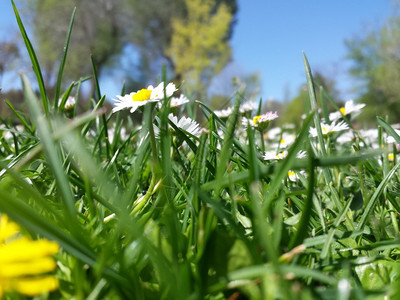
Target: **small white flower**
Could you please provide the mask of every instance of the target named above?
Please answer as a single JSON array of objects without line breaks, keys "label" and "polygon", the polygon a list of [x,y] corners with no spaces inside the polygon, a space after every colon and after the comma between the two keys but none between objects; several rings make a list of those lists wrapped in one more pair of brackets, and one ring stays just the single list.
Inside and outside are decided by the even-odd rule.
[{"label": "small white flower", "polygon": [[191,134],[192,135],[196,136],[200,135],[201,131],[201,129],[198,123],[194,120],[188,117],[183,117],[178,120],[177,116],[172,115],[174,114],[169,114],[169,119],[179,128]]},{"label": "small white flower", "polygon": [[274,120],[274,119],[278,118],[278,116],[277,112],[273,112],[271,111],[264,114],[257,116],[256,116],[252,119],[248,119],[244,117],[242,119],[242,125],[246,127],[249,125],[252,127],[262,127],[268,125],[270,121]]},{"label": "small white flower", "polygon": [[354,133],[351,131],[349,131],[344,133],[337,138],[336,142],[340,144],[345,144],[353,141],[354,137]]},{"label": "small white flower", "polygon": [[296,137],[296,135],[292,134],[284,133],[279,143],[280,144],[280,148],[286,148],[291,145],[295,141]]},{"label": "small white flower", "polygon": [[301,159],[305,158],[307,156],[307,152],[302,150],[301,150],[297,153],[296,158]]},{"label": "small white flower", "polygon": [[[137,108],[146,104],[150,102],[155,102],[159,101],[164,98],[164,82],[162,82],[155,88],[150,85],[146,89],[142,89],[136,92],[131,93],[123,96],[117,95],[118,99],[114,99],[115,101],[115,106],[112,111],[115,112],[124,109],[129,109],[132,114]],[[177,89],[173,83],[169,83],[165,89],[166,97],[170,97]]]},{"label": "small white flower", "polygon": [[[76,103],[75,97],[71,96],[69,96],[66,101],[64,105],[64,110],[68,110],[73,109]],[[60,98],[58,104],[60,105],[62,101],[62,98]]]},{"label": "small white flower", "polygon": [[[324,135],[328,135],[332,133],[348,129],[349,128],[347,124],[343,121],[337,124],[335,123],[337,122],[332,122],[329,126],[329,124],[322,123],[320,124],[323,136]],[[316,137],[317,135],[317,129],[311,126],[309,132],[312,137]]]},{"label": "small white flower", "polygon": [[331,113],[330,112],[329,118],[331,121],[335,121],[343,117],[352,113],[358,114],[365,105],[366,104],[354,104],[353,100],[350,100],[345,103],[344,107],[341,107],[339,111]]},{"label": "small white flower", "polygon": [[251,101],[248,101],[239,106],[239,111],[240,113],[244,113],[251,112],[257,108],[258,106],[259,105],[255,102]]},{"label": "small white flower", "polygon": [[388,156],[388,160],[390,161],[394,161],[394,154],[393,153],[389,153]]},{"label": "small white flower", "polygon": [[[169,120],[177,127],[195,136],[199,136],[201,132],[201,129],[199,125],[196,121],[192,119],[187,117],[183,117],[178,120],[178,117],[173,115],[171,112],[168,116]],[[155,135],[159,138],[160,133],[160,129],[155,125],[153,125]],[[173,131],[175,130],[170,126],[169,125],[170,130]]]},{"label": "small white flower", "polygon": [[177,97],[173,97],[171,98],[170,107],[178,107],[184,104],[189,102],[189,100],[185,95],[181,94],[179,98]]},{"label": "small white flower", "polygon": [[[388,144],[392,144],[397,142],[396,141],[392,136],[388,136],[386,140]],[[400,130],[396,130],[395,128],[395,132],[399,135],[400,135]]]},{"label": "small white flower", "polygon": [[288,177],[290,181],[295,182],[299,179],[298,173],[297,175],[294,171],[289,170],[288,173]]},{"label": "small white flower", "polygon": [[233,108],[232,107],[228,107],[228,108],[221,110],[214,111],[215,115],[219,117],[220,118],[225,118],[229,117],[232,113],[233,112]]},{"label": "small white flower", "polygon": [[283,130],[279,127],[277,127],[270,129],[267,133],[268,139],[272,139],[273,140],[277,139],[280,134],[282,131]]},{"label": "small white flower", "polygon": [[283,159],[288,155],[288,151],[284,151],[277,154],[276,153],[275,151],[267,151],[266,153],[265,151],[264,157],[263,155],[264,160],[279,160]]},{"label": "small white flower", "polygon": [[[280,160],[286,158],[288,154],[288,151],[286,150],[277,154],[276,153],[275,151],[269,151],[265,152],[264,157],[263,155],[264,160]],[[297,153],[296,158],[301,159],[306,157],[306,151],[305,151],[302,150]]]}]

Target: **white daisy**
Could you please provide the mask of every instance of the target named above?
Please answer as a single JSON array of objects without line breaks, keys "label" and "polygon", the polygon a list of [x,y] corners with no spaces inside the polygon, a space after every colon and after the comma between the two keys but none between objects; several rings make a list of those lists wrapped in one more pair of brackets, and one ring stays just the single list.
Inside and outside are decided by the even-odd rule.
[{"label": "white daisy", "polygon": [[301,159],[306,157],[307,156],[307,152],[302,150],[301,150],[297,153],[296,158]]},{"label": "white daisy", "polygon": [[[155,102],[159,101],[164,98],[164,82],[162,82],[155,88],[151,85],[146,88],[148,89],[142,89],[136,92],[133,92],[124,96],[117,95],[117,99],[112,99],[116,101],[115,106],[112,111],[115,112],[124,109],[129,109],[132,114],[137,108],[146,104],[150,102]],[[170,97],[177,89],[173,83],[169,83],[165,89],[166,97]]]},{"label": "white daisy", "polygon": [[290,170],[288,172],[288,177],[290,181],[295,182],[299,179],[298,173],[297,175],[294,171]]},{"label": "white daisy", "polygon": [[288,155],[288,151],[284,150],[286,151],[281,152],[277,154],[276,153],[275,151],[269,151],[265,152],[264,157],[263,155],[264,160],[279,160],[283,159]]},{"label": "white daisy", "polygon": [[[171,112],[168,116],[169,120],[177,127],[195,136],[199,136],[201,132],[201,129],[199,125],[196,121],[192,119],[187,117],[183,117],[178,120],[178,117],[173,115]],[[160,133],[160,129],[155,125],[153,125],[155,135],[159,138]],[[169,128],[171,131],[175,131],[174,130],[170,125]],[[159,120],[157,117],[156,118]]]},{"label": "white daisy", "polygon": [[[286,150],[277,154],[276,153],[275,151],[269,151],[265,152],[263,157],[265,161],[266,160],[280,160],[286,158],[288,154],[288,151]],[[297,153],[296,158],[301,159],[306,157],[306,151],[302,151],[302,150]]]},{"label": "white daisy", "polygon": [[270,139],[274,140],[278,138],[282,131],[282,129],[280,127],[276,127],[271,129],[267,132],[268,139]]},{"label": "white daisy", "polygon": [[345,103],[344,107],[341,107],[339,111],[331,113],[330,112],[329,118],[331,121],[335,121],[343,117],[352,113],[358,114],[365,105],[366,104],[354,104],[353,100],[350,100]]},{"label": "white daisy", "polygon": [[248,119],[244,117],[242,119],[242,125],[246,126],[250,125],[252,127],[262,127],[269,124],[269,122],[277,118],[278,118],[278,116],[277,112],[273,112],[271,111],[264,114],[257,116],[256,116],[252,119]]},{"label": "white daisy", "polygon": [[189,102],[189,100],[185,95],[181,94],[179,98],[177,97],[173,97],[171,98],[170,107],[178,107],[184,104]]},{"label": "white daisy", "polygon": [[239,110],[240,113],[244,113],[251,112],[257,108],[258,106],[259,105],[255,102],[251,101],[248,101],[240,105]]},{"label": "white daisy", "polygon": [[291,145],[295,141],[296,137],[296,135],[287,133],[284,133],[279,143],[280,144],[279,147],[282,148],[286,148]]},{"label": "white daisy", "polygon": [[[393,137],[394,136],[388,136],[386,140],[388,144],[392,144],[397,142],[396,141]],[[395,132],[399,135],[400,135],[400,130],[396,130],[395,128]]]},{"label": "white daisy", "polygon": [[225,118],[229,117],[232,113],[233,112],[233,108],[232,107],[228,107],[228,108],[221,110],[214,111],[215,115],[219,117],[220,118]]},{"label": "white daisy", "polygon": [[[74,108],[74,107],[76,103],[75,97],[71,96],[69,96],[66,101],[64,105],[64,110],[69,110],[73,108]],[[60,105],[62,101],[62,98],[60,98],[58,104]]]},{"label": "white daisy", "polygon": [[[337,124],[335,123],[337,122],[332,122],[329,126],[329,124],[322,123],[320,124],[323,136],[324,135],[328,135],[333,133],[336,132],[348,129],[349,128],[347,124],[343,121]],[[317,129],[311,126],[309,132],[312,137],[316,137],[317,135]]]},{"label": "white daisy", "polygon": [[179,128],[195,136],[199,136],[201,132],[201,129],[198,123],[194,120],[188,117],[183,117],[178,120],[178,117],[173,115],[174,114],[169,114],[169,120],[170,120]]}]

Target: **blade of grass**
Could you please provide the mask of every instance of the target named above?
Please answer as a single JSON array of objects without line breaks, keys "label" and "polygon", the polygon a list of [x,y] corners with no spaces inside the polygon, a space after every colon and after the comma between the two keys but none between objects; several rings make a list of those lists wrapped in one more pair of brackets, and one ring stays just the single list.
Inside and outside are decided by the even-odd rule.
[{"label": "blade of grass", "polygon": [[67,32],[66,41],[65,39],[64,49],[60,64],[59,69],[56,85],[54,100],[54,110],[57,110],[58,102],[60,95],[61,86],[62,82],[62,78],[66,60],[67,56],[70,38],[74,21],[76,11],[76,7],[74,7],[70,21],[69,27]]},{"label": "blade of grass", "polygon": [[[289,248],[291,249],[303,242],[304,238],[308,236],[308,232],[307,227],[309,226],[309,222],[311,217],[311,213],[313,202],[315,182],[315,167],[312,151],[308,151],[310,156],[309,161],[310,166],[309,167],[309,172],[307,197],[305,200],[304,207],[302,211],[301,217],[296,232],[292,237],[292,239],[289,244]],[[308,148],[311,150],[311,147]]]},{"label": "blade of grass", "polygon": [[37,103],[36,97],[25,75],[22,75],[22,81],[23,89],[26,101],[27,101],[38,131],[39,136],[42,143],[44,152],[45,152],[51,169],[57,181],[57,184],[60,190],[60,193],[65,204],[66,220],[71,226],[71,230],[73,230],[75,234],[80,235],[78,228],[79,226],[76,219],[75,202],[66,174],[64,172],[60,158],[55,144],[51,137],[51,133]]},{"label": "blade of grass", "polygon": [[11,1],[18,25],[24,41],[31,60],[34,72],[37,78],[38,83],[42,101],[44,112],[47,118],[49,111],[49,100],[47,96],[43,78],[37,57],[34,50],[32,45],[29,39],[23,24],[17,9],[15,5],[14,0]]},{"label": "blade of grass", "polygon": [[368,217],[372,214],[374,208],[379,199],[380,195],[382,194],[388,183],[391,179],[396,173],[397,170],[400,166],[400,160],[390,171],[376,189],[374,193],[370,199],[362,215],[360,220],[357,225],[356,228],[358,231],[363,229],[367,222]]}]

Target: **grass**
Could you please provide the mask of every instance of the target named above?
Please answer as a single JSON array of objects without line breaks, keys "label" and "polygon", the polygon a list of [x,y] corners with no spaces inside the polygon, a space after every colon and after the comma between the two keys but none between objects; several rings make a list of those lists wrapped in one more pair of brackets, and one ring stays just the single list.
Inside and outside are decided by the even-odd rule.
[{"label": "grass", "polygon": [[[347,116],[353,138],[345,142],[338,142],[343,132],[323,136],[320,125],[319,106],[326,110],[328,97],[321,97],[323,103],[317,103],[312,75],[306,56],[304,58],[311,110],[299,130],[285,130],[297,136],[285,158],[278,161],[264,161],[262,148],[275,149],[282,136],[272,139],[270,134],[262,142],[257,128],[242,126],[239,108],[243,101],[240,90],[237,94],[233,112],[227,120],[221,119],[204,103],[194,102],[187,104],[191,110],[201,110],[206,121],[200,136],[192,135],[168,120],[170,98],[165,98],[160,107],[152,104],[144,106],[143,125],[138,127],[119,113],[106,114],[102,108],[105,98],[101,93],[95,69],[92,78],[96,84],[97,97],[86,113],[78,116],[75,109],[69,119],[64,115],[63,104],[74,89],[78,89],[84,78],[72,84],[63,92],[61,83],[75,11],[72,17],[59,69],[55,100],[48,97],[36,56],[15,6],[16,17],[34,68],[40,92],[36,95],[27,79],[22,75],[24,95],[30,111],[29,116],[14,109],[15,120],[3,120],[0,152],[2,171],[0,175],[0,211],[22,225],[33,238],[42,237],[56,241],[63,248],[56,256],[58,266],[56,275],[60,281],[60,289],[39,299],[370,299],[397,299],[399,294],[398,263],[400,241],[398,222],[400,207],[399,161],[397,155],[391,162],[386,155],[392,150],[383,138],[388,135],[400,142],[399,134],[382,118],[377,119],[378,139],[370,141],[364,131],[354,130]],[[317,127],[318,138],[309,138],[309,126]],[[297,160],[296,155],[301,150],[307,150],[307,158]],[[293,170],[298,176],[294,182],[288,179],[288,170]],[[154,135],[153,123],[161,130],[158,138]],[[17,297],[11,293],[4,298]],[[59,108],[58,97],[63,99]],[[168,82],[164,71],[163,81]]]}]

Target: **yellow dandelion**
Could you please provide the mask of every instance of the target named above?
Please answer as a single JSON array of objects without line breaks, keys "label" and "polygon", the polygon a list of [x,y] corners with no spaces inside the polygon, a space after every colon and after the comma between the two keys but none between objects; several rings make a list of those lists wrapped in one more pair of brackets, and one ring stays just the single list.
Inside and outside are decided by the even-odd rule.
[{"label": "yellow dandelion", "polygon": [[6,215],[0,215],[0,299],[6,291],[15,291],[24,295],[33,296],[46,292],[52,291],[58,288],[58,279],[48,274],[56,269],[56,262],[51,256],[59,251],[59,244],[45,239],[35,241],[26,237],[16,236],[19,232],[19,226],[15,223],[10,221]]}]

